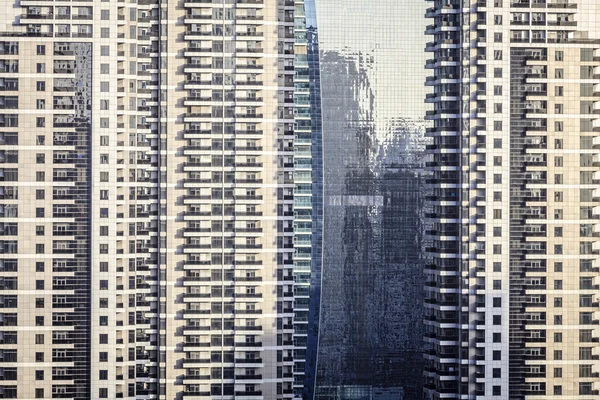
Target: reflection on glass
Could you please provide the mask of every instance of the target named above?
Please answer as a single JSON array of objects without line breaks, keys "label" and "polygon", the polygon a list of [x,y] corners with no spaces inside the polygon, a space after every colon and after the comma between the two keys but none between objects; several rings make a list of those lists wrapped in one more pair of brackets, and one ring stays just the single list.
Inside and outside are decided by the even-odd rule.
[{"label": "reflection on glass", "polygon": [[320,107],[322,114],[321,136],[323,193],[322,267],[319,320],[311,332],[318,332],[317,362],[310,363],[310,336],[307,360],[307,383],[312,370],[315,375],[315,397],[319,399],[347,398],[366,399],[376,397],[416,399],[421,397],[422,363],[423,256],[426,183],[424,171],[425,159],[425,61],[425,4],[422,0],[365,2],[360,0],[306,0],[307,24],[318,28],[319,64],[312,67],[320,72]]}]

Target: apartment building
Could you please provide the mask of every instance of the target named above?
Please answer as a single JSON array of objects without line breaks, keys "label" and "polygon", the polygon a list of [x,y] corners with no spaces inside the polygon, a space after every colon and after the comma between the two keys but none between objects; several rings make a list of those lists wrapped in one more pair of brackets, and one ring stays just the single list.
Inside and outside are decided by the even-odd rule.
[{"label": "apartment building", "polygon": [[294,69],[294,1],[286,0],[87,1],[56,1],[22,0],[4,9],[0,23],[0,305],[0,398],[46,398],[81,399],[114,398],[183,399],[235,398],[253,400],[291,398],[299,386],[294,384],[294,353],[302,353],[302,340],[293,341],[304,325],[294,323],[295,262],[303,256],[294,252],[294,209],[305,203],[294,199],[294,157],[305,159],[310,151],[294,140]]},{"label": "apartment building", "polygon": [[425,396],[430,399],[519,399],[598,398],[600,367],[598,229],[598,149],[600,74],[600,3],[590,0],[434,0],[426,14],[432,23],[426,30],[433,40],[426,46],[432,57],[426,65],[432,72],[426,83],[435,91],[427,97],[435,109],[427,115],[434,125],[428,131],[434,142],[430,148],[433,197],[431,264],[427,269],[426,302],[428,310],[426,341],[428,345]]}]

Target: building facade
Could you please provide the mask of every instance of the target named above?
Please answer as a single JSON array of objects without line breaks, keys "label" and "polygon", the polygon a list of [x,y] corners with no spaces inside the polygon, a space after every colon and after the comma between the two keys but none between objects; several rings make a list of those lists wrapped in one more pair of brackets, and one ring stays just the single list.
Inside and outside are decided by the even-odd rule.
[{"label": "building facade", "polygon": [[434,0],[427,12],[431,22],[426,31],[433,40],[426,46],[432,57],[426,64],[432,73],[426,82],[435,91],[427,96],[435,110],[429,113],[433,179],[431,234],[434,240],[430,250],[433,262],[427,267],[426,305],[428,309],[425,398],[496,399],[599,398],[598,295],[598,159],[597,150],[600,29],[598,23],[600,4],[589,0]]},{"label": "building facade", "polygon": [[305,0],[311,43],[310,61],[311,85],[320,89],[319,98],[310,99],[320,105],[322,124],[314,134],[321,137],[320,145],[313,146],[313,154],[322,154],[322,165],[316,164],[317,156],[313,157],[313,173],[323,179],[322,200],[323,213],[321,269],[313,272],[315,280],[320,272],[320,296],[311,299],[312,304],[320,302],[318,324],[313,324],[309,334],[319,336],[316,362],[307,364],[307,378],[314,376],[314,386],[307,389],[317,399],[416,399],[422,396],[422,321],[424,252],[426,175],[425,170],[425,89],[423,85],[425,78],[425,2],[419,1]]},{"label": "building facade", "polygon": [[26,0],[5,4],[0,23],[0,257],[0,398],[141,398],[174,399],[236,398],[253,400],[292,398],[294,391],[294,364],[302,350],[302,323],[295,324],[295,293],[306,298],[293,264],[303,256],[294,252],[295,209],[305,202],[293,194],[307,188],[294,185],[295,155],[310,175],[310,150],[294,142],[294,124],[300,123],[294,113],[295,74],[294,1],[282,0],[97,1],[47,2]]}]

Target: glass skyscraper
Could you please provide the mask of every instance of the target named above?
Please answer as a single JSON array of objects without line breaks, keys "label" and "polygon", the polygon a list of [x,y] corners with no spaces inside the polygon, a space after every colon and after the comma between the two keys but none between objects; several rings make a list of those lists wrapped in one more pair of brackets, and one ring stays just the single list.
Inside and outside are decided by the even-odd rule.
[{"label": "glass skyscraper", "polygon": [[307,380],[317,399],[371,398],[412,399],[422,397],[422,319],[425,228],[427,181],[425,170],[425,87],[424,54],[425,6],[422,1],[405,1],[305,0],[309,28],[314,36],[311,72],[317,79],[311,81],[320,92],[319,98],[322,123],[319,127],[320,141],[312,150],[320,151],[322,165],[313,172],[321,174],[323,199],[322,258],[313,260],[320,264],[320,291],[319,320],[309,334],[319,335],[316,360],[306,367],[315,381]]}]

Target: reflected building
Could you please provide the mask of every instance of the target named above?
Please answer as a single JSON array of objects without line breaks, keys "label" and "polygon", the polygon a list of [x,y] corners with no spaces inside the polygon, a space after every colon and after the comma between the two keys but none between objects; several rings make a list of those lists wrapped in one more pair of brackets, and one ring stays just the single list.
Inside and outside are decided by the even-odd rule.
[{"label": "reflected building", "polygon": [[[322,192],[319,185],[313,186],[313,193],[323,193],[322,242],[315,242],[312,249],[322,247],[322,257],[313,256],[312,292],[306,370],[306,397],[321,399],[412,399],[422,397],[422,325],[424,249],[426,244],[424,220],[427,183],[425,172],[425,129],[424,50],[425,8],[421,1],[402,2],[392,1],[364,2],[352,0],[306,0],[309,47],[309,66],[314,100],[312,104],[321,115],[321,123],[313,137],[321,139],[313,148],[313,180],[322,178]],[[316,360],[310,356],[316,351]]]}]

